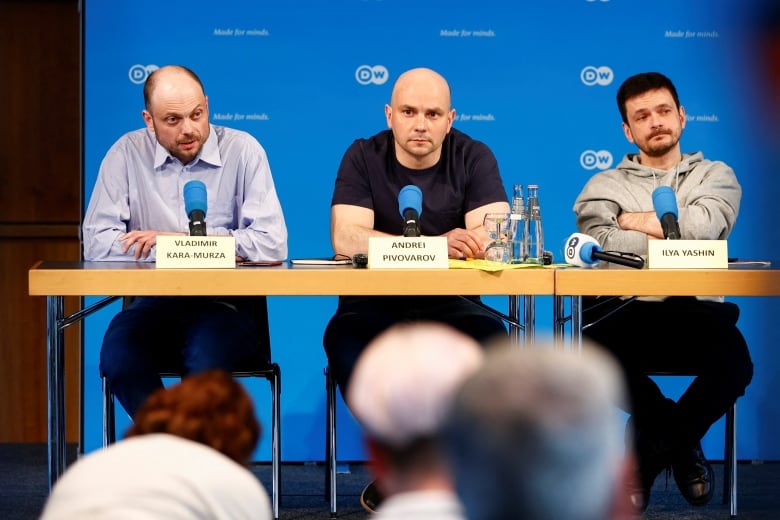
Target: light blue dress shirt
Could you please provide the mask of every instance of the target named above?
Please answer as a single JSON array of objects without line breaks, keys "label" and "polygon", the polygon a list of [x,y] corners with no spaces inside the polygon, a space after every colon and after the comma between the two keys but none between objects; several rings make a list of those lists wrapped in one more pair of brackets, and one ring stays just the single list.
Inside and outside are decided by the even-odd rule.
[{"label": "light blue dress shirt", "polygon": [[[236,255],[251,261],[266,261],[283,260],[287,257],[287,231],[280,203],[277,196],[265,151],[256,139],[246,132],[210,124],[209,136],[199,155],[187,165],[183,164],[158,143],[155,134],[144,128],[127,133],[112,146],[103,160],[83,223],[84,260],[115,261],[134,261],[135,244],[126,253],[122,252],[123,243],[117,237],[131,230],[151,230],[189,233],[189,219],[185,210],[183,187],[189,180],[198,179],[205,184],[207,191],[206,234],[215,236],[232,234],[236,240]],[[142,260],[155,261],[155,246],[148,258]]]}]

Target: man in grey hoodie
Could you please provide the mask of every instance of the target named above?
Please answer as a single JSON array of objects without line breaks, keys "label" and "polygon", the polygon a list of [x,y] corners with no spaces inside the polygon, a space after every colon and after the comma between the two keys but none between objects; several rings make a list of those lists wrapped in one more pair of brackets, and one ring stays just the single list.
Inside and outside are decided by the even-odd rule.
[{"label": "man in grey hoodie", "polygon": [[[752,378],[753,367],[746,342],[736,325],[740,308],[722,298],[681,297],[640,298],[626,305],[626,298],[583,298],[584,320],[593,324],[583,334],[610,350],[621,364],[626,376],[630,397],[629,440],[636,451],[639,471],[639,489],[632,491],[632,501],[641,512],[647,508],[651,486],[660,471],[670,466],[682,495],[693,505],[704,505],[711,499],[714,487],[713,472],[701,449],[701,438],[745,390]],[[618,89],[617,100],[626,139],[638,147],[639,154],[627,154],[616,168],[593,175],[573,204],[578,230],[595,238],[604,249],[647,255],[647,241],[666,238],[653,206],[652,193],[659,186],[670,186],[676,194],[681,239],[726,239],[735,225],[742,191],[733,170],[723,162],[706,160],[701,152],[682,154],[679,141],[687,121],[672,81],[660,73],[648,72],[629,77]],[[667,398],[647,373],[660,372],[688,373],[697,376],[677,401]],[[674,332],[663,324],[679,323]]]}]

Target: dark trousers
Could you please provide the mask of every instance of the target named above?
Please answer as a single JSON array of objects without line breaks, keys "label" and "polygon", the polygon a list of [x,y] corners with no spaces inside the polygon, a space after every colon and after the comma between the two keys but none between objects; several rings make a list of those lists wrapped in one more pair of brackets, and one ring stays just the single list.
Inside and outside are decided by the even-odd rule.
[{"label": "dark trousers", "polygon": [[[392,296],[386,297],[371,296],[369,297],[340,297],[337,311],[328,324],[324,334],[323,342],[329,365],[343,395],[345,395],[354,366],[359,356],[372,339],[396,323],[422,321],[444,322],[483,343],[500,335],[507,336],[507,329],[501,320],[473,303],[458,297],[420,296]],[[401,369],[404,367],[388,367],[388,369]]]},{"label": "dark trousers", "polygon": [[159,375],[161,371],[180,371],[184,376],[210,369],[232,371],[258,354],[258,332],[254,308],[248,299],[236,298],[186,297],[137,297],[128,307],[117,314],[110,323],[104,337],[100,354],[100,370],[111,386],[113,393],[131,418],[152,392],[163,386]]},{"label": "dark trousers", "polygon": [[[740,309],[733,303],[700,301],[692,297],[671,297],[662,302],[633,301],[600,322],[584,330],[584,336],[602,345],[615,355],[624,370],[629,392],[631,412],[636,430],[670,437],[685,447],[695,444],[744,392],[752,378],[753,366],[745,340],[736,325]],[[691,384],[676,402],[665,396],[647,372],[666,372],[696,375]],[[593,306],[609,298],[583,298],[583,323],[587,325],[625,302],[614,299],[603,305]]]}]

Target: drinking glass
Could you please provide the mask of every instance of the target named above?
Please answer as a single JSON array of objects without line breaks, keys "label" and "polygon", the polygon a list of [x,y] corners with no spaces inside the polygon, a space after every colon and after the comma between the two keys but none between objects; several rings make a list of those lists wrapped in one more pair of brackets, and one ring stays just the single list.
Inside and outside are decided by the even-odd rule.
[{"label": "drinking glass", "polygon": [[512,238],[511,234],[510,217],[509,213],[487,213],[484,218],[483,225],[487,234],[491,241],[486,248],[484,256],[485,260],[506,263],[510,262],[511,258],[511,242]]}]

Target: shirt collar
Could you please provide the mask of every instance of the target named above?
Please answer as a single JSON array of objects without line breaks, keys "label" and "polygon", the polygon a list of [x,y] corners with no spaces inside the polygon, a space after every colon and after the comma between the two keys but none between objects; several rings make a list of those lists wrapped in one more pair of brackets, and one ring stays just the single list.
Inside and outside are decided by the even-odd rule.
[{"label": "shirt collar", "polygon": [[[190,164],[194,165],[201,161],[217,167],[221,167],[222,163],[218,145],[218,139],[214,127],[209,124],[209,135],[199,154]],[[154,169],[162,168],[168,161],[178,161],[159,142],[153,134],[155,142],[155,146]]]}]

